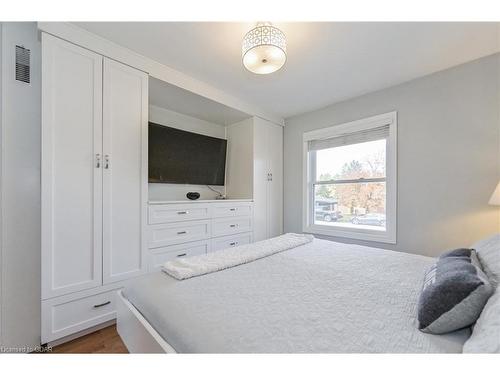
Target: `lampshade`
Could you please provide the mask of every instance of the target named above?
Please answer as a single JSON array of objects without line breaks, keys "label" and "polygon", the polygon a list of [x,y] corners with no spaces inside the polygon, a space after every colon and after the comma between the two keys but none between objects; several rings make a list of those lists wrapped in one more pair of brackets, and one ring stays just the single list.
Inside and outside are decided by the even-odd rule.
[{"label": "lampshade", "polygon": [[268,23],[260,23],[246,34],[243,40],[242,49],[243,65],[250,71],[257,74],[268,74],[279,70],[284,64],[286,60],[286,41],[284,33],[282,31]]},{"label": "lampshade", "polygon": [[490,199],[489,202],[490,205],[500,205],[500,182],[499,182]]}]

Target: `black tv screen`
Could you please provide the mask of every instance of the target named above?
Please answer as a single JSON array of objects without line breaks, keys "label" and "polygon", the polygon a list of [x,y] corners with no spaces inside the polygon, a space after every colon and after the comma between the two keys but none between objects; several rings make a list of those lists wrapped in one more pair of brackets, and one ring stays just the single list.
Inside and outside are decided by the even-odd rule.
[{"label": "black tv screen", "polygon": [[158,183],[193,184],[200,185],[224,185],[227,140],[201,135],[149,122],[149,183]]}]

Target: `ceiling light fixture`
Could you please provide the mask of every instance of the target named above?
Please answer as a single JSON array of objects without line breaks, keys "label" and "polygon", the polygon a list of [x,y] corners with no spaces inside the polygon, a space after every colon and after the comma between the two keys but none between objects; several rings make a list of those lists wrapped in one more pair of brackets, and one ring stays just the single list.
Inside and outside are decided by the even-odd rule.
[{"label": "ceiling light fixture", "polygon": [[285,64],[286,58],[286,39],[284,33],[279,29],[271,25],[271,23],[258,23],[255,27],[246,34],[243,40],[242,47],[243,66],[250,71],[257,74],[267,74],[272,73],[278,70]]}]

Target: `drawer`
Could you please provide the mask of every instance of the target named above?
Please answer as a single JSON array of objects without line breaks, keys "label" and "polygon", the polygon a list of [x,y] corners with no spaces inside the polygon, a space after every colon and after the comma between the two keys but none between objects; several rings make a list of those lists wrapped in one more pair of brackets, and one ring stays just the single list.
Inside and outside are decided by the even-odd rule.
[{"label": "drawer", "polygon": [[236,203],[234,204],[216,204],[213,209],[214,210],[213,215],[216,218],[223,217],[246,216],[252,216],[252,205],[247,203],[246,204]]},{"label": "drawer", "polygon": [[252,233],[246,233],[230,236],[226,236],[212,239],[211,251],[215,251],[220,250],[227,248],[248,244],[252,242]]},{"label": "drawer", "polygon": [[172,260],[182,257],[183,258],[192,256],[205,254],[210,251],[210,241],[197,241],[188,243],[153,249],[150,250],[150,271],[156,271],[160,270],[162,265],[166,262]]},{"label": "drawer", "polygon": [[153,248],[161,247],[176,244],[206,239],[210,238],[211,232],[211,220],[202,220],[200,221],[179,222],[167,224],[161,224],[149,226],[148,247]]},{"label": "drawer", "polygon": [[252,217],[235,217],[233,218],[223,218],[213,220],[213,233],[212,231],[214,237],[233,234],[239,233],[248,232],[252,230]]},{"label": "drawer", "polygon": [[149,205],[149,224],[155,224],[193,220],[209,219],[211,216],[211,206],[207,204],[198,204],[194,203],[192,204],[176,204],[154,205]]},{"label": "drawer", "polygon": [[66,298],[57,298],[42,301],[42,343],[50,342],[66,336],[108,321],[114,319],[116,315],[115,299],[117,290],[112,290],[89,296],[68,300],[68,296],[63,296]]}]

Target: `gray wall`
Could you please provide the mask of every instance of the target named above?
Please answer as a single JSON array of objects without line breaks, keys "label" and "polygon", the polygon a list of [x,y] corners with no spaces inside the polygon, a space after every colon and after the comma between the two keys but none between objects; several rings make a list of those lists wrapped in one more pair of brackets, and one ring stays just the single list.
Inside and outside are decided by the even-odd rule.
[{"label": "gray wall", "polygon": [[[40,161],[41,55],[36,23],[2,23],[2,71],[1,90],[2,94],[1,133],[1,173],[0,177],[1,199],[1,240],[0,244],[1,256],[0,271],[2,279],[0,304],[2,345],[6,347],[31,347],[40,344]],[[31,84],[15,81],[15,45],[22,45],[31,50]]]},{"label": "gray wall", "polygon": [[327,238],[337,241],[349,242],[426,255],[436,255],[449,248],[468,245],[485,236],[500,231],[500,212],[498,207],[489,206],[487,202],[500,178],[499,71],[500,58],[497,54],[386,89],[333,105],[326,108],[287,119],[284,131],[284,197],[285,201],[284,224],[286,232],[302,232],[302,169],[296,167],[302,165],[302,134],[306,131],[327,127],[395,110],[398,114],[398,195],[397,244],[393,245],[336,238]]}]

